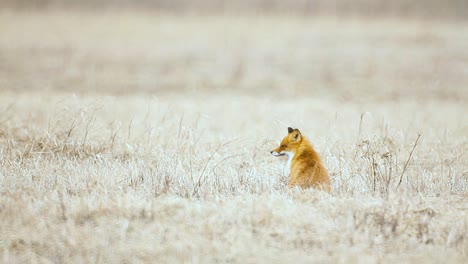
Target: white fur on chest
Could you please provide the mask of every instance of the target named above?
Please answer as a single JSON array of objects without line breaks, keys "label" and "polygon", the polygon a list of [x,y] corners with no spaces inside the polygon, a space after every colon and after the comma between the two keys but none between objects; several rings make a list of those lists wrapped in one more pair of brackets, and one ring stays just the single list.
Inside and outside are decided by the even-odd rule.
[{"label": "white fur on chest", "polygon": [[285,152],[287,151],[283,152],[288,156],[288,159],[286,167],[288,175],[290,174],[291,168],[291,164],[294,157],[294,153],[292,152]]}]

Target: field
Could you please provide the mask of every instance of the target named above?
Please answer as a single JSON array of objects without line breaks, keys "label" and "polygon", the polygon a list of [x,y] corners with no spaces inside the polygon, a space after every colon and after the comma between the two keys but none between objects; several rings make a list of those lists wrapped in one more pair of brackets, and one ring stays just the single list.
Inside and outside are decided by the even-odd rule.
[{"label": "field", "polygon": [[[446,263],[468,263],[468,48],[468,21],[385,18],[340,18],[325,16],[259,15],[178,15],[147,11],[96,12],[90,11],[1,11],[0,18],[0,263],[219,263]],[[285,134],[288,126],[297,127],[309,138],[322,157],[331,175],[333,191],[331,195],[315,190],[288,189],[286,161],[268,154]]]}]

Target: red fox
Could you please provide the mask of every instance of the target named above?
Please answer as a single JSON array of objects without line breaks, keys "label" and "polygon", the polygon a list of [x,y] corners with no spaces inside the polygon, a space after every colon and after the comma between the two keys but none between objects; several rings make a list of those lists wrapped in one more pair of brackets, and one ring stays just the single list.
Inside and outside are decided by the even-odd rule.
[{"label": "red fox", "polygon": [[288,127],[288,133],[281,142],[280,146],[270,152],[273,156],[282,156],[286,155],[289,157],[287,166],[290,168],[290,178],[288,188],[297,185],[304,189],[305,188],[314,187],[331,193],[330,179],[328,173],[317,152],[313,148],[308,139],[303,136],[299,130]]}]

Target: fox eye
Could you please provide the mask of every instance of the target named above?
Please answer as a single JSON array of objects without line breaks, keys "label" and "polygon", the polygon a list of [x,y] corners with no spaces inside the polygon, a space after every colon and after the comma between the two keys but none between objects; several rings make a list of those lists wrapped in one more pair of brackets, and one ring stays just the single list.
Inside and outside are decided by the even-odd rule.
[{"label": "fox eye", "polygon": [[284,148],[288,146],[286,144],[282,144],[281,147]]}]

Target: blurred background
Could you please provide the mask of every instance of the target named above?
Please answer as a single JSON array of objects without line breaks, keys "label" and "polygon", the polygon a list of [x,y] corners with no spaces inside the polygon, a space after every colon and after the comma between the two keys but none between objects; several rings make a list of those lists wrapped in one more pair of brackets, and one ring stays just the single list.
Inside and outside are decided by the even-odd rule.
[{"label": "blurred background", "polygon": [[271,96],[286,95],[290,96],[305,95],[347,100],[374,99],[379,100],[410,99],[467,100],[468,66],[468,1],[402,0],[293,0],[289,1],[247,0],[232,1],[224,0],[142,0],[138,1],[122,0],[2,0],[0,4],[0,89],[4,91],[100,94],[165,94],[216,93]]},{"label": "blurred background", "polygon": [[66,0],[2,0],[1,7],[20,9],[41,9],[60,8],[99,9],[148,9],[171,12],[222,13],[286,13],[302,15],[315,15],[322,14],[338,16],[362,16],[377,17],[382,16],[415,17],[424,17],[432,19],[442,18],[455,19],[465,19],[468,15],[468,2],[464,0],[450,0],[446,1],[428,0],[395,0],[391,1],[379,0],[292,0],[288,1],[272,0],[240,0],[236,1],[222,0],[200,0],[196,1],[186,0],[86,0],[79,1]]}]

